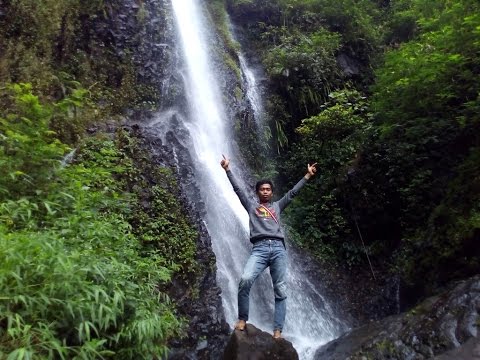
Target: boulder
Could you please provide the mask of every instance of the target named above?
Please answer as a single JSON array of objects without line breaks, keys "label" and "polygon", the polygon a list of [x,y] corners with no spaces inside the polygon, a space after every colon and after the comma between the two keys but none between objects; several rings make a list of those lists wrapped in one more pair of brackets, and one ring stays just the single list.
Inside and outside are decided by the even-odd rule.
[{"label": "boulder", "polygon": [[403,314],[388,317],[380,321],[373,322],[356,329],[321,347],[315,354],[314,360],[339,360],[386,359],[418,360],[435,358],[444,360],[457,359],[480,359],[480,350],[478,329],[480,322],[480,274],[467,280],[456,283],[448,289],[441,293],[425,300],[414,308]]},{"label": "boulder", "polygon": [[248,323],[246,329],[243,331],[235,330],[232,334],[225,350],[223,360],[297,360],[299,357],[291,342],[284,339],[274,339],[272,334],[263,331]]}]

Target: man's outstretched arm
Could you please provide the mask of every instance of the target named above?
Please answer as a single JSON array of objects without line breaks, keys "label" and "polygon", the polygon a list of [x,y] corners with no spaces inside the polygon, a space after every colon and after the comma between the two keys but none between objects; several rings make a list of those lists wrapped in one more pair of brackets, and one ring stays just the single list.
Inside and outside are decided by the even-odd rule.
[{"label": "man's outstretched arm", "polygon": [[249,210],[250,202],[245,192],[241,189],[233,175],[229,167],[230,160],[225,157],[226,156],[222,154],[223,158],[220,163],[222,167],[225,171],[230,182],[235,192],[239,198],[241,203],[247,211]]},{"label": "man's outstretched arm", "polygon": [[317,163],[315,163],[311,165],[307,163],[307,172],[301,180],[277,202],[281,212],[287,206],[298,193],[300,190],[311,177],[314,176],[317,170],[316,167]]}]

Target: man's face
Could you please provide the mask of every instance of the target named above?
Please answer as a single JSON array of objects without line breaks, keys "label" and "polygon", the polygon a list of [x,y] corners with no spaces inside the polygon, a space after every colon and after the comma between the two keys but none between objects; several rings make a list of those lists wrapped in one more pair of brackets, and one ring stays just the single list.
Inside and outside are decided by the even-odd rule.
[{"label": "man's face", "polygon": [[271,200],[273,193],[270,184],[262,184],[259,188],[257,194],[261,203],[271,202],[269,201]]}]

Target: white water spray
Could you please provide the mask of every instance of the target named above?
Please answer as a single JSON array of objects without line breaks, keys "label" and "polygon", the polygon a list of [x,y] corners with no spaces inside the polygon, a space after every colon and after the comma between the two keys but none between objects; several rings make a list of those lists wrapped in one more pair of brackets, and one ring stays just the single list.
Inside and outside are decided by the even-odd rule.
[{"label": "white water spray", "polygon": [[[247,185],[242,181],[242,172],[232,139],[226,130],[227,119],[224,110],[216,77],[217,72],[212,67],[212,60],[206,55],[214,52],[209,47],[213,42],[207,26],[203,10],[195,0],[172,0],[173,7],[182,43],[186,67],[183,72],[189,105],[189,118],[185,120],[193,145],[190,149],[190,154],[195,163],[195,180],[200,190],[207,212],[205,222],[212,240],[212,244],[217,260],[217,280],[222,291],[222,301],[227,322],[232,326],[237,317],[237,290],[240,277],[251,248],[248,238],[248,218],[246,212],[240,203],[219,163],[223,153],[232,158],[231,167],[241,185],[248,189]],[[346,327],[334,315],[325,299],[313,288],[305,274],[298,267],[294,252],[290,252],[289,297],[287,301],[287,315],[284,336],[292,341],[302,359],[311,359],[316,348],[339,335]],[[271,332],[273,320],[273,291],[270,279],[266,271],[254,285],[251,293],[250,322],[266,331]]]},{"label": "white water spray", "polygon": [[249,67],[247,62],[243,54],[239,54],[239,59],[241,70],[245,77],[247,86],[246,93],[248,99],[249,99],[251,106],[253,110],[255,120],[259,129],[263,124],[263,105],[261,102],[261,98],[259,94],[259,88],[256,77],[253,70]]}]

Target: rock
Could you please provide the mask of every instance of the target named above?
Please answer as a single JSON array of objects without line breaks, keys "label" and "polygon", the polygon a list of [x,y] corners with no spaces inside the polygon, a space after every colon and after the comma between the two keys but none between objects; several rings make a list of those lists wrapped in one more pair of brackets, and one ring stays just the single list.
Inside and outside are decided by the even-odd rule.
[{"label": "rock", "polygon": [[441,355],[434,358],[436,360],[480,360],[480,339],[476,337],[469,339],[469,340],[459,347],[449,351]]},{"label": "rock", "polygon": [[345,75],[348,76],[359,75],[360,73],[360,65],[357,60],[356,60],[344,53],[342,53],[337,56],[337,62],[339,66],[342,70]]},{"label": "rock", "polygon": [[480,323],[480,274],[465,281],[457,283],[451,288],[436,296],[427,299],[414,308],[407,312],[399,315],[391,316],[379,321],[375,321],[356,329],[321,347],[315,354],[315,360],[356,360],[365,357],[369,359],[429,359],[433,358],[442,360],[465,359],[480,359],[480,347],[477,329]]},{"label": "rock", "polygon": [[203,340],[201,341],[197,344],[196,351],[199,351],[207,348],[208,346],[208,342],[207,340]]},{"label": "rock", "polygon": [[291,342],[284,339],[273,339],[273,335],[260,330],[251,324],[247,324],[246,330],[244,331],[235,330],[232,334],[225,350],[223,360],[293,360],[298,359],[298,355]]},{"label": "rock", "polygon": [[[169,123],[175,131],[167,130],[165,136],[165,142],[160,138],[157,129],[141,128],[135,134],[144,147],[151,155],[150,162],[156,166],[164,166],[178,169],[178,179],[181,189],[180,201],[184,204],[186,212],[197,228],[198,234],[196,259],[199,267],[195,277],[186,281],[181,277],[174,277],[168,291],[170,297],[175,301],[178,314],[182,317],[189,319],[188,326],[185,330],[185,337],[173,341],[169,344],[170,352],[168,360],[182,360],[187,359],[208,360],[221,358],[231,330],[225,320],[221,298],[221,291],[216,282],[216,275],[215,256],[212,249],[210,237],[200,214],[205,212],[204,205],[199,196],[199,191],[194,181],[192,163],[188,150],[182,143],[189,143],[188,133],[174,115]],[[196,295],[192,294],[190,288],[192,283],[196,283]]]}]

